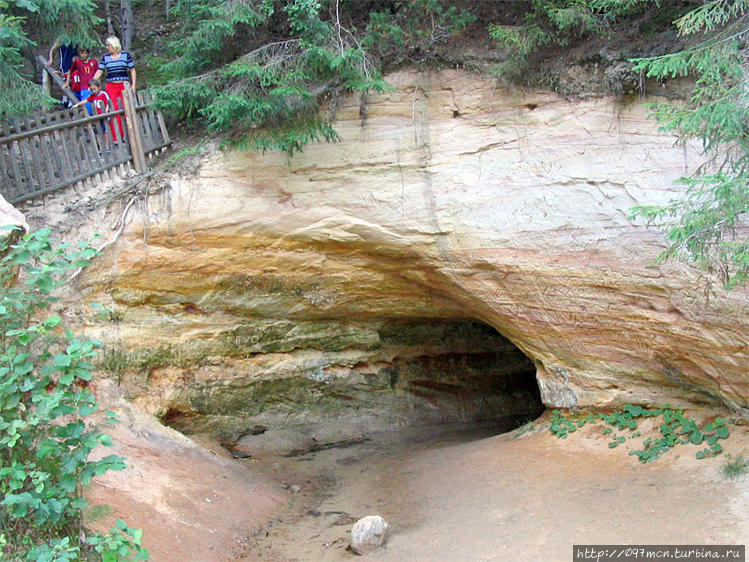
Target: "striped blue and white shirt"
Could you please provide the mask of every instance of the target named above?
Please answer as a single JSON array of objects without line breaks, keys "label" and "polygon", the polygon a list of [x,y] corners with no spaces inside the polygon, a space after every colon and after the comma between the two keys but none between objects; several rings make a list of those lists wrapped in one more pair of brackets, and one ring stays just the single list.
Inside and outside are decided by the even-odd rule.
[{"label": "striped blue and white shirt", "polygon": [[128,69],[134,67],[134,61],[131,55],[127,51],[122,51],[118,59],[113,59],[111,54],[105,54],[99,62],[99,69],[107,72],[107,82],[125,82],[130,80]]}]

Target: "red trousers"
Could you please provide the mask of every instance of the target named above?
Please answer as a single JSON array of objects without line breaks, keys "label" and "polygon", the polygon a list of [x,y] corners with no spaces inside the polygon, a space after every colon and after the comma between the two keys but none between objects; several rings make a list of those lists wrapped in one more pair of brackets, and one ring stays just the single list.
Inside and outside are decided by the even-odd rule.
[{"label": "red trousers", "polygon": [[[124,82],[107,82],[105,88],[106,93],[109,95],[115,110],[119,110],[124,107],[123,100]],[[124,140],[123,123],[123,115],[119,114],[115,116],[115,118],[119,132],[120,138]],[[114,124],[112,124],[112,132],[113,140],[117,143],[117,136],[115,132]]]}]

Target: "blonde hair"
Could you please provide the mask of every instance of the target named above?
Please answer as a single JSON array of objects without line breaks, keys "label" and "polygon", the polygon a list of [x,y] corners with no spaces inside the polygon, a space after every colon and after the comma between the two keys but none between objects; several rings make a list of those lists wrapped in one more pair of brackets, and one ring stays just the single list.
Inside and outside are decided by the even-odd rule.
[{"label": "blonde hair", "polygon": [[110,46],[116,51],[122,51],[122,47],[119,39],[115,36],[110,36],[106,39],[105,43]]}]

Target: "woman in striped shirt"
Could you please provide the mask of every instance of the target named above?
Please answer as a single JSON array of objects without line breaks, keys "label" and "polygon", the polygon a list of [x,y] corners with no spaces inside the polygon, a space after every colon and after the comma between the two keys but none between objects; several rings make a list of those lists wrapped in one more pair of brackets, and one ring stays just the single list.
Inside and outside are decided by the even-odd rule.
[{"label": "woman in striped shirt", "polygon": [[[133,57],[126,51],[122,51],[121,43],[117,37],[111,36],[106,39],[106,46],[108,53],[102,57],[94,77],[98,80],[105,71],[107,75],[106,92],[109,96],[116,110],[122,108],[122,94],[125,82],[130,82],[132,91],[136,92],[136,72]],[[122,116],[117,114],[116,118],[121,139],[123,137]],[[117,141],[116,135],[113,140]]]}]

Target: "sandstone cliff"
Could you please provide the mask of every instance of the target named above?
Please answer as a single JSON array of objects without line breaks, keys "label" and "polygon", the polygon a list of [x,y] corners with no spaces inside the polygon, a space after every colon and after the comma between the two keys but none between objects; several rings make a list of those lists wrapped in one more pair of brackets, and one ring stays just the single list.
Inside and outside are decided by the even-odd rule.
[{"label": "sandstone cliff", "polygon": [[[343,142],[312,146],[292,158],[235,151],[206,156],[193,176],[173,176],[167,188],[131,209],[124,234],[85,276],[86,300],[109,305],[109,319],[89,321],[88,332],[108,342],[105,366],[127,385],[135,401],[184,428],[214,430],[228,438],[281,414],[307,421],[358,411],[400,413],[417,411],[424,419],[487,416],[483,383],[467,384],[464,379],[491,380],[494,416],[535,411],[529,388],[506,377],[536,381],[545,406],[612,406],[627,403],[721,402],[747,416],[749,392],[749,290],[724,291],[719,282],[684,264],[653,265],[665,245],[662,235],[627,217],[633,205],[664,203],[679,194],[674,180],[700,164],[698,149],[675,145],[673,137],[658,131],[643,100],[605,97],[573,102],[545,93],[519,93],[457,70],[437,74],[410,72],[389,76],[395,91],[370,97],[365,108],[356,97],[342,101],[334,120]],[[454,365],[441,371],[428,361],[449,357]],[[444,397],[459,398],[435,414]]]}]

